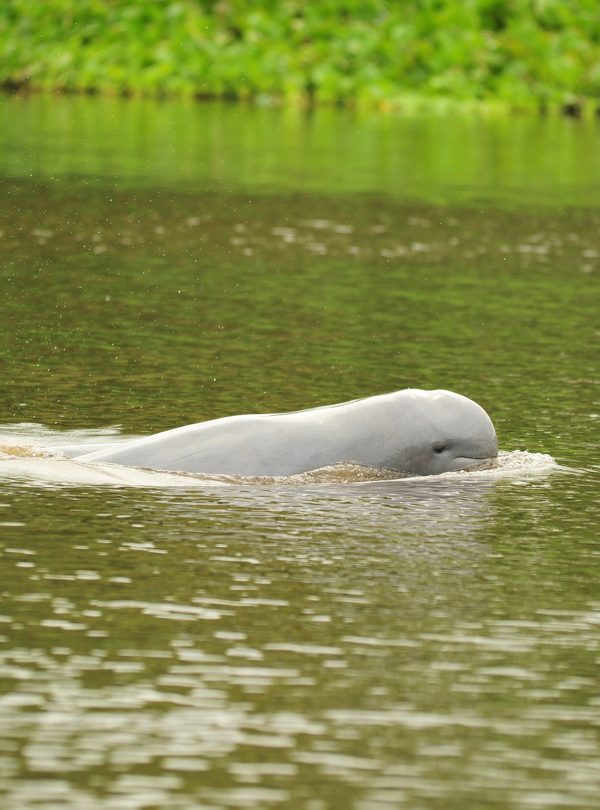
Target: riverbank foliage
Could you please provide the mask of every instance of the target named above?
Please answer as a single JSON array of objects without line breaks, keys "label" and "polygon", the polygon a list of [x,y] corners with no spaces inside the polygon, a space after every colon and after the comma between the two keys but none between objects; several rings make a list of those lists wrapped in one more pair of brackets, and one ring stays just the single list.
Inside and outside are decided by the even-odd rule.
[{"label": "riverbank foliage", "polygon": [[0,6],[0,81],[9,89],[23,88],[161,96],[167,95],[249,99],[270,103],[324,103],[386,108],[404,105],[414,99],[451,99],[467,103],[496,103],[512,108],[559,109],[575,113],[600,107],[600,16],[598,0],[351,0],[217,0],[4,0]]}]

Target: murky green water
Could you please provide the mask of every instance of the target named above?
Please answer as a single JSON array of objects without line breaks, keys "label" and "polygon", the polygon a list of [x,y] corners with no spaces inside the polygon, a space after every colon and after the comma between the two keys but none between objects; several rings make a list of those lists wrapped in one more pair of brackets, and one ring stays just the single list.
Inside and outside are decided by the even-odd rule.
[{"label": "murky green water", "polygon": [[[600,124],[573,121],[358,118],[334,110],[309,117],[270,110],[71,99],[0,99],[1,290],[2,447],[108,433],[140,434],[230,413],[294,409],[411,386],[453,388],[479,401],[490,413],[511,464],[504,471],[395,482],[205,487],[76,485],[36,458],[16,476],[0,457],[0,728],[0,783],[6,808],[126,810],[239,808],[360,809],[597,808],[600,786],[600,545],[598,539],[598,319],[600,250]],[[551,454],[560,466],[539,462]]]}]

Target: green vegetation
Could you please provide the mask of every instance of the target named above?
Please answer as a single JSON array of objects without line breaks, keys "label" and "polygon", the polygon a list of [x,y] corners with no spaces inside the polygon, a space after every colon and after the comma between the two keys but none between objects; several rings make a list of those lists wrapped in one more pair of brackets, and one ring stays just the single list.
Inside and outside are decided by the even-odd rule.
[{"label": "green vegetation", "polygon": [[561,110],[576,113],[600,107],[600,17],[598,0],[338,0],[218,0],[4,0],[0,6],[0,81],[6,87],[161,96],[166,95],[251,99],[266,102],[348,104],[387,109],[423,99],[447,99],[467,103],[486,103],[519,109]]}]

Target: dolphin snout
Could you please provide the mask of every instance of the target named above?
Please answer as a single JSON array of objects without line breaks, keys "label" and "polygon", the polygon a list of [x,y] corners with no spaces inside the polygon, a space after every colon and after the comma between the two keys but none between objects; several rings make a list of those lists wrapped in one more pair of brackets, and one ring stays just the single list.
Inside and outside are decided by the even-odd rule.
[{"label": "dolphin snout", "polygon": [[497,455],[480,458],[456,458],[455,461],[457,470],[471,471],[491,469],[498,466],[498,459]]}]

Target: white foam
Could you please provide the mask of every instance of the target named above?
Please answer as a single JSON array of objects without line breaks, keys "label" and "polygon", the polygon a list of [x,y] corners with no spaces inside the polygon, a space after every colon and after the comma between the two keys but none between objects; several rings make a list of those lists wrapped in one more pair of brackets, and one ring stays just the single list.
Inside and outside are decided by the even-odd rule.
[{"label": "white foam", "polygon": [[17,458],[0,458],[0,480],[15,480],[41,486],[104,486],[160,488],[169,487],[190,488],[224,485],[217,478],[189,476],[185,474],[149,470],[113,464],[88,464],[65,458],[46,457],[32,458],[15,457]]}]

